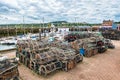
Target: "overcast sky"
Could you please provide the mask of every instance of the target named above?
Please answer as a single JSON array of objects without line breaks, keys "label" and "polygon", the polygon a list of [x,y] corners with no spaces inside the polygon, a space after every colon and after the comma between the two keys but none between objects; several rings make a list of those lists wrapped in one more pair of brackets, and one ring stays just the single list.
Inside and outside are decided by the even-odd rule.
[{"label": "overcast sky", "polygon": [[104,20],[112,19],[112,20],[116,21],[120,21],[120,0],[0,0],[0,24],[9,23],[22,23],[23,21],[23,17],[24,15],[25,23],[37,23],[42,22],[44,16],[44,18],[45,22],[58,21],[63,21],[63,20],[71,22],[75,22],[75,18],[76,18],[76,22],[81,22],[96,23],[100,23]]}]

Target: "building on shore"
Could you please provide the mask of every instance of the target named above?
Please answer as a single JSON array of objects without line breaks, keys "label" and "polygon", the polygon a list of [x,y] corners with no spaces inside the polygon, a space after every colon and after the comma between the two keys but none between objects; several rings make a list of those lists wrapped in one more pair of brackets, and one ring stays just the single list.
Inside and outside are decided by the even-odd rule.
[{"label": "building on shore", "polygon": [[103,20],[103,22],[101,28],[112,28],[113,22],[113,20]]},{"label": "building on shore", "polygon": [[117,29],[117,24],[115,24],[113,20],[103,20],[103,22],[101,28],[106,28],[109,29],[107,28],[113,29]]},{"label": "building on shore", "polygon": [[112,21],[114,20],[103,20],[102,26],[112,26],[114,22]]}]

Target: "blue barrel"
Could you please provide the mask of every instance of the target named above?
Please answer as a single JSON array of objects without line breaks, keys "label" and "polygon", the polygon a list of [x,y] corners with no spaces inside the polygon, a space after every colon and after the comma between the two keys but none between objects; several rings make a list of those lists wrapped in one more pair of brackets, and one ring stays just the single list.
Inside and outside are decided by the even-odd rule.
[{"label": "blue barrel", "polygon": [[80,48],[80,49],[79,51],[82,56],[83,54],[84,56],[85,52],[84,48]]}]

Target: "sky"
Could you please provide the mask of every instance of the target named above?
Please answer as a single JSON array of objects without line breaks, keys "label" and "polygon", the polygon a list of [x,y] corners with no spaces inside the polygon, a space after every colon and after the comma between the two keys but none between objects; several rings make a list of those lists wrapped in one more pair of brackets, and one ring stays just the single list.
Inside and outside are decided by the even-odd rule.
[{"label": "sky", "polygon": [[120,0],[0,0],[0,24],[14,24],[18,23],[19,24],[23,23],[23,15],[24,17],[24,23],[42,23],[43,21],[45,22],[60,21],[77,22],[97,23],[102,23],[103,20],[109,20],[120,21]]}]

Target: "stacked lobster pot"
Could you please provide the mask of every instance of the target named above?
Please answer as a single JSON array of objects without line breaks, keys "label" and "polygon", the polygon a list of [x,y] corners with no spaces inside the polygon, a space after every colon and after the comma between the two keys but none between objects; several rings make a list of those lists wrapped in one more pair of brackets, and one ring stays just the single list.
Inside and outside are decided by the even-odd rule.
[{"label": "stacked lobster pot", "polygon": [[69,42],[75,41],[76,39],[80,39],[89,38],[91,35],[91,33],[85,32],[71,32],[63,38],[65,39],[65,40]]},{"label": "stacked lobster pot", "polygon": [[83,60],[83,56],[78,53],[77,53],[74,51],[70,49],[65,49],[54,47],[50,48],[52,49],[57,58],[61,61],[62,65],[62,70],[67,71],[74,68],[77,64],[78,63],[82,61]]},{"label": "stacked lobster pot", "polygon": [[108,39],[116,40],[120,40],[120,31],[119,30],[111,29],[106,30],[102,29],[99,30],[102,32],[103,37],[107,38]]},{"label": "stacked lobster pot", "polygon": [[51,43],[52,48],[54,53],[58,53],[55,55],[59,57],[58,58],[61,62],[62,60],[63,68],[66,72],[67,71],[73,68],[74,68],[77,63],[82,62],[83,58],[84,57],[80,54],[78,53],[80,52],[73,48],[73,47],[71,43],[58,41],[56,42]]},{"label": "stacked lobster pot", "polygon": [[114,49],[115,47],[115,46],[110,39],[104,39],[104,42],[106,46],[110,49]]},{"label": "stacked lobster pot", "polygon": [[62,64],[61,63],[57,58],[55,54],[49,49],[49,46],[48,48],[44,48],[33,52],[34,53],[30,53],[33,55],[31,60],[30,61],[30,69],[31,69],[37,72],[38,74],[45,75],[45,76],[50,73],[58,69],[61,69],[62,68]]},{"label": "stacked lobster pot", "polygon": [[8,59],[7,56],[0,56],[0,80],[19,80],[18,64],[17,61],[15,58],[11,59]]},{"label": "stacked lobster pot", "polygon": [[79,51],[82,55],[86,57],[90,57],[98,53],[102,53],[106,51],[107,49],[107,45],[105,45],[103,40],[102,39],[102,38],[91,37],[91,38],[80,39],[73,42],[71,43],[75,43],[71,45],[76,46],[78,47],[72,47],[75,49],[79,50]]},{"label": "stacked lobster pot", "polygon": [[70,46],[66,44],[62,44],[61,42],[56,43],[53,45],[54,41],[53,43],[48,43],[48,42],[44,40],[45,41],[37,41],[28,40],[24,41],[18,41],[17,48],[17,49],[16,53],[19,58],[19,61],[25,65],[29,68],[37,73],[42,75],[46,75],[56,70],[61,69],[67,71],[75,67],[75,65],[79,62],[83,60],[83,59],[82,55],[81,55],[73,49],[71,48],[70,50]]},{"label": "stacked lobster pot", "polygon": [[[28,47],[27,45],[26,48],[22,48],[22,49],[21,53],[20,51],[17,51],[18,56],[19,54],[18,58],[19,56],[19,61],[25,65],[29,68],[37,73],[42,75],[46,75],[58,69],[62,68],[61,62],[58,60],[57,59],[55,55],[54,55],[52,51],[50,51],[49,47],[45,46],[47,45],[42,45],[40,46],[38,45],[42,43],[39,43],[39,44],[35,46],[35,43],[38,43],[34,41],[32,44],[34,44],[34,46],[28,48]],[[20,46],[20,48],[23,43],[21,44],[19,44],[18,47]],[[25,42],[24,43],[25,43],[29,42],[27,41]],[[31,44],[32,43],[28,44],[31,45]],[[25,47],[24,45],[23,46]]]},{"label": "stacked lobster pot", "polygon": [[105,53],[103,52],[107,51],[108,47],[105,43],[104,40],[104,38],[97,38],[96,41],[97,45],[96,43],[96,47],[98,48],[98,53]]},{"label": "stacked lobster pot", "polygon": [[90,57],[97,54],[98,52],[98,50],[96,46],[96,40],[94,39],[88,39],[84,41],[83,46],[80,47],[85,49],[85,53],[83,55],[87,57]]}]

